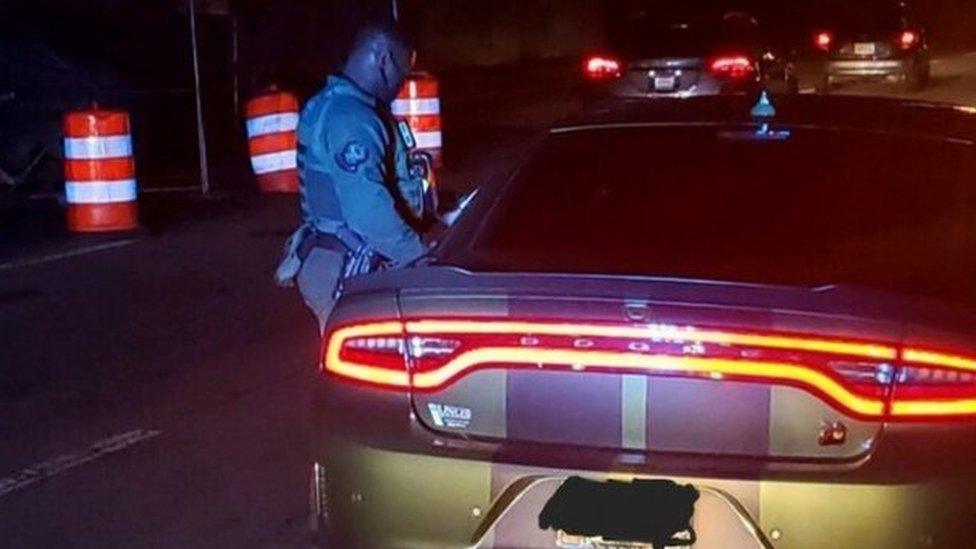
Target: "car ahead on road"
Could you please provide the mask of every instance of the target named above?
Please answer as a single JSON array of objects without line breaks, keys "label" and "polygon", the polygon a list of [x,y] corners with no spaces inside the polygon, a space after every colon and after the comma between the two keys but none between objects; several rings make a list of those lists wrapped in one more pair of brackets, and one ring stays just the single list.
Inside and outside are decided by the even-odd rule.
[{"label": "car ahead on road", "polygon": [[312,522],[349,546],[600,547],[603,539],[648,548],[697,540],[694,547],[963,547],[972,539],[976,421],[976,253],[976,192],[970,175],[976,167],[972,115],[953,109],[855,97],[800,95],[779,100],[775,119],[752,120],[752,98],[707,98],[653,102],[615,102],[548,132],[513,175],[483,187],[441,244],[413,267],[351,279],[327,326],[313,412]]},{"label": "car ahead on road", "polygon": [[582,71],[587,83],[587,95],[591,98],[619,97],[633,98],[682,97],[727,94],[753,94],[763,86],[778,92],[797,92],[797,82],[791,53],[785,47],[777,47],[766,31],[753,16],[743,12],[729,12],[715,17],[662,20],[652,15],[640,15],[629,18],[612,31],[609,45],[587,56],[583,62]]},{"label": "car ahead on road", "polygon": [[930,56],[927,32],[913,16],[905,2],[897,0],[868,0],[857,2],[841,0],[832,2],[825,9],[828,22],[813,34],[814,49],[823,56],[824,74],[819,90],[828,91],[837,84],[854,80],[876,79],[900,81],[908,90],[917,91],[924,89],[930,82]]}]

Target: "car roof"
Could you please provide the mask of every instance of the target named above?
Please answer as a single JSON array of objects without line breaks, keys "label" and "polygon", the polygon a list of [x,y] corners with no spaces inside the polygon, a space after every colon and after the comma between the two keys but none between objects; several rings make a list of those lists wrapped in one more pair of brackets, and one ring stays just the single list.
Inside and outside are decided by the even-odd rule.
[{"label": "car roof", "polygon": [[750,96],[723,96],[667,99],[608,100],[593,104],[579,113],[563,120],[550,128],[550,134],[562,134],[630,126],[679,125],[740,125],[767,121],[780,127],[832,130],[856,130],[920,138],[945,140],[968,145],[976,145],[976,107],[862,96],[829,96],[810,94],[789,96],[773,96],[772,101],[776,109],[776,116],[767,120],[756,120],[749,114],[757,98]]}]

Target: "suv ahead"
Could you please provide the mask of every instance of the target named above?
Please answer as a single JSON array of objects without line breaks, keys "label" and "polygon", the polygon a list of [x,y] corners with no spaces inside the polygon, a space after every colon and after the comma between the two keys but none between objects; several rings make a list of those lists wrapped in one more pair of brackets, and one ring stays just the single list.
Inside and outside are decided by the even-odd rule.
[{"label": "suv ahead", "polygon": [[584,59],[583,72],[588,82],[587,90],[590,98],[645,98],[735,94],[753,95],[762,87],[769,87],[773,91],[796,92],[797,84],[791,55],[774,46],[768,30],[760,25],[759,19],[747,12],[729,11],[706,14],[674,14],[665,19],[646,12],[636,12],[618,23],[612,32],[607,45]]},{"label": "suv ahead", "polygon": [[905,1],[894,0],[833,0],[823,6],[828,22],[813,33],[813,47],[824,56],[824,75],[819,88],[821,92],[827,92],[837,84],[845,81],[868,79],[894,80],[902,82],[907,89],[914,91],[922,90],[928,85],[930,76],[930,58],[928,40],[925,30],[913,16]]}]

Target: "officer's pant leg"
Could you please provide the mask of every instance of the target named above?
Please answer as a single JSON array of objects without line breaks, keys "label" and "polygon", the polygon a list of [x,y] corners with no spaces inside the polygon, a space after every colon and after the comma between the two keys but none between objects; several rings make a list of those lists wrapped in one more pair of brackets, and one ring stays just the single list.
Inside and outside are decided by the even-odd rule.
[{"label": "officer's pant leg", "polygon": [[304,301],[317,317],[319,325],[320,332],[324,332],[325,325],[334,305],[334,293],[342,271],[344,259],[344,253],[315,247],[310,253],[304,262],[297,278],[298,286]]}]

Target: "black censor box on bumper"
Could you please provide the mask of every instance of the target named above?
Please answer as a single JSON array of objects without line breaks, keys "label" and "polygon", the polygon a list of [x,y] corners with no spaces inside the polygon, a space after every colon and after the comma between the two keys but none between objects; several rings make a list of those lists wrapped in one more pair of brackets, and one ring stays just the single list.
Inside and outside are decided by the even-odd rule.
[{"label": "black censor box on bumper", "polygon": [[[567,479],[545,505],[539,516],[539,528],[560,530],[571,535],[602,538],[609,541],[639,542],[650,543],[656,548],[692,545],[697,539],[690,522],[694,512],[694,505],[700,494],[692,485],[680,485],[668,480],[637,480],[633,482],[610,481],[604,482],[593,481],[574,476]],[[682,539],[675,536],[687,533]]]}]

